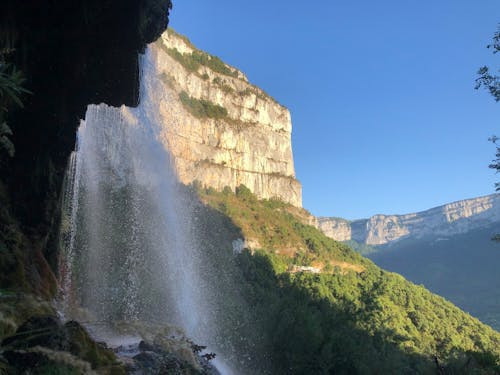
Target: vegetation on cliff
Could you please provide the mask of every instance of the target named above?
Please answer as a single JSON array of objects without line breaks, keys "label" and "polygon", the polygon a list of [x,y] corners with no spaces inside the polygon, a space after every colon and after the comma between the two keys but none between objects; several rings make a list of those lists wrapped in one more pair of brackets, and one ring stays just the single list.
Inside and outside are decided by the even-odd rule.
[{"label": "vegetation on cliff", "polygon": [[190,96],[183,90],[179,95],[179,99],[186,109],[194,116],[198,118],[204,118],[223,119],[227,118],[228,113],[226,109],[219,105],[213,103],[207,100],[199,99],[194,98]]},{"label": "vegetation on cliff", "polygon": [[184,68],[190,72],[199,74],[198,73],[201,66],[207,67],[214,72],[233,77],[238,77],[238,71],[230,68],[218,57],[196,49],[187,38],[170,30],[169,31],[170,34],[182,39],[185,43],[193,49],[193,53],[181,53],[175,48],[168,48],[163,42],[161,38],[157,40],[156,44],[164,51],[174,59],[180,63]]},{"label": "vegetation on cliff", "polygon": [[[500,371],[500,334],[463,312],[446,300],[407,281],[402,276],[384,271],[346,246],[328,238],[313,227],[305,224],[303,212],[278,201],[259,201],[244,187],[240,187],[234,195],[229,189],[219,193],[211,189],[199,191],[202,202],[230,218],[248,242],[257,243],[260,249],[245,250],[236,258],[243,275],[245,295],[250,306],[254,307],[268,335],[268,350],[274,364],[273,373],[446,373],[477,373],[492,374]],[[296,266],[309,264],[320,273],[302,271]]]},{"label": "vegetation on cliff", "polygon": [[6,155],[12,158],[15,153],[15,147],[10,138],[13,134],[12,129],[7,125],[6,116],[8,111],[14,108],[23,108],[22,95],[31,93],[23,87],[25,79],[22,73],[13,65],[4,61],[5,53],[0,49],[0,169],[2,165],[2,158]]}]

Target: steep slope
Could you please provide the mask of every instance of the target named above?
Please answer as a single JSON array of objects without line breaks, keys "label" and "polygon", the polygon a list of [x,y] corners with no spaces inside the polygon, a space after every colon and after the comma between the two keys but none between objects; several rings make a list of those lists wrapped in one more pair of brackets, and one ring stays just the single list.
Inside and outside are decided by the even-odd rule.
[{"label": "steep slope", "polygon": [[499,231],[500,217],[500,195],[494,194],[488,196],[456,202],[418,213],[403,215],[376,215],[369,219],[350,222],[336,218],[318,218],[318,226],[329,237],[344,241],[385,269],[399,273],[415,283],[424,285],[432,291],[445,297],[460,307],[496,329],[500,329],[500,277],[496,269],[500,261],[500,245],[490,240]]},{"label": "steep slope", "polygon": [[214,227],[210,228],[210,215],[220,214],[230,219],[224,226],[227,238],[219,238],[219,247],[232,251],[243,276],[245,298],[257,314],[255,325],[263,326],[266,336],[261,344],[269,354],[274,374],[295,373],[367,373],[429,374],[436,373],[494,373],[500,369],[500,334],[460,310],[444,299],[414,285],[398,275],[384,271],[346,246],[328,238],[315,228],[305,223],[308,218],[307,212],[275,200],[260,201],[245,187],[241,185],[234,194],[228,191],[218,193],[212,189],[198,189],[207,214],[205,231],[221,232]]},{"label": "steep slope", "polygon": [[152,46],[158,71],[164,83],[162,90],[157,94],[166,98],[161,108],[163,126],[162,139],[171,153],[181,182],[188,184],[196,180],[204,186],[222,190],[226,185],[233,189],[243,183],[260,198],[277,197],[296,206],[302,206],[301,186],[295,177],[291,143],[291,120],[289,111],[260,89],[250,84],[244,74],[215,57],[196,49],[188,39],[169,30]]},{"label": "steep slope", "polygon": [[401,274],[413,282],[423,285],[432,291],[447,298],[458,306],[496,329],[500,331],[500,277],[498,273],[498,266],[500,262],[500,244],[491,241],[491,237],[498,232],[498,225],[475,229],[466,233],[444,238],[429,237],[416,240],[402,240],[392,245],[377,247],[377,252],[368,255],[373,261],[383,268]]}]

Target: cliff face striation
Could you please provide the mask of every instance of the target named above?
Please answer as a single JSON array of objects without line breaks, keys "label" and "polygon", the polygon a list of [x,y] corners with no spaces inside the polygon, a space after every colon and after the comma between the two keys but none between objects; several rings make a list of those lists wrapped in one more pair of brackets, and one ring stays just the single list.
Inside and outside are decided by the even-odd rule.
[{"label": "cliff face striation", "polygon": [[221,190],[227,186],[233,190],[242,183],[260,198],[278,198],[295,206],[302,206],[301,187],[295,176],[291,144],[291,119],[289,111],[260,89],[250,83],[242,72],[224,63],[216,57],[196,49],[186,38],[169,29],[152,47],[157,69],[163,83],[160,94],[165,98],[161,105],[162,126],[161,139],[169,150],[181,182],[188,184],[197,180],[204,186]]},{"label": "cliff face striation", "polygon": [[429,236],[445,237],[463,233],[495,223],[500,221],[500,194],[494,194],[488,196],[459,201],[421,212],[402,215],[375,215],[368,219],[357,220],[350,222],[344,219],[323,217],[318,218],[318,226],[327,236],[340,241],[352,240],[369,245],[384,245],[405,238],[421,238]]}]

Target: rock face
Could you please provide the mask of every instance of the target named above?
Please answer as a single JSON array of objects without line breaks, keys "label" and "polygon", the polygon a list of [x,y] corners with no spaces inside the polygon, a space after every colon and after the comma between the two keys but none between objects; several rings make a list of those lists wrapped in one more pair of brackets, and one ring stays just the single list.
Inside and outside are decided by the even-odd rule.
[{"label": "rock face", "polygon": [[[188,184],[197,180],[204,186],[221,190],[228,185],[233,190],[242,183],[260,198],[278,198],[295,206],[302,206],[301,184],[296,180],[291,145],[291,120],[289,111],[261,90],[250,84],[243,73],[223,63],[217,58],[198,50],[185,38],[169,30],[152,47],[158,72],[163,81],[161,94],[166,98],[161,105],[162,126],[161,139],[169,150],[181,182]],[[217,116],[198,113],[186,103],[189,99],[196,105],[203,105],[218,109],[221,114]],[[197,56],[200,63],[193,63],[193,56]]]},{"label": "rock face", "polygon": [[375,215],[368,219],[357,220],[350,222],[343,219],[322,217],[318,219],[318,226],[327,236],[340,241],[352,240],[369,245],[384,245],[405,238],[421,238],[432,235],[445,237],[466,232],[500,221],[500,194],[494,194],[488,196],[459,201],[418,213],[402,215]]},{"label": "rock face", "polygon": [[334,218],[322,217],[317,219],[316,226],[326,235],[338,241],[346,241],[350,240],[352,236],[351,223],[347,220],[340,218]]}]

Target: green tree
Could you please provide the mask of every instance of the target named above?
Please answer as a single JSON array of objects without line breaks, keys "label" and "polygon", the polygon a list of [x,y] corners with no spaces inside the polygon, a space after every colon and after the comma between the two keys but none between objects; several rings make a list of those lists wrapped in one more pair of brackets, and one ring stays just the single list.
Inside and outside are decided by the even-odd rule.
[{"label": "green tree", "polygon": [[[479,76],[476,80],[476,84],[475,88],[478,89],[482,87],[488,90],[489,92],[497,102],[500,101],[500,76],[491,73],[489,67],[484,66],[479,69],[478,74]],[[495,135],[494,135],[488,139],[496,145],[495,159],[489,164],[489,168],[493,169],[498,173],[500,170],[500,147],[498,143],[499,138]],[[500,24],[493,37],[493,42],[486,47],[492,50],[494,55],[500,51]],[[500,233],[493,236],[492,240],[500,242]],[[496,191],[500,191],[500,183],[496,182],[495,187]]]},{"label": "green tree", "polygon": [[[478,74],[479,76],[476,80],[476,84],[475,88],[478,89],[482,87],[488,90],[493,97],[497,102],[500,101],[500,76],[496,75],[495,73],[491,73],[489,66],[484,66],[479,69]],[[487,48],[492,50],[494,55],[500,51],[500,24],[493,37],[493,43],[488,45]]]}]

